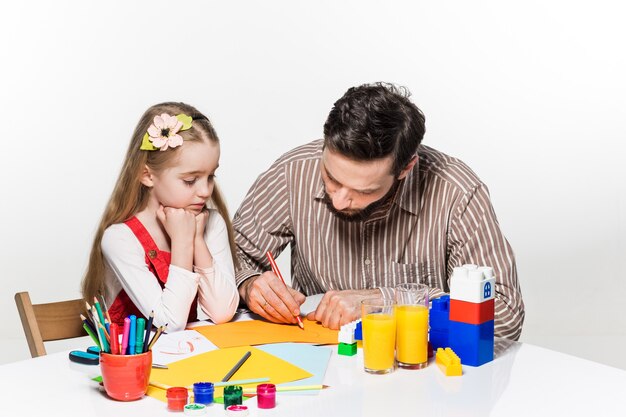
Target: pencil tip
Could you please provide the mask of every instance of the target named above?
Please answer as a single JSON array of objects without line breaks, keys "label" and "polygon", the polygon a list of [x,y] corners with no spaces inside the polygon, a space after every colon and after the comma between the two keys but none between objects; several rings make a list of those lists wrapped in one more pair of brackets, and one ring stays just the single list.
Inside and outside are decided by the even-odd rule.
[{"label": "pencil tip", "polygon": [[330,386],[326,385],[322,385],[322,389],[330,388]]}]

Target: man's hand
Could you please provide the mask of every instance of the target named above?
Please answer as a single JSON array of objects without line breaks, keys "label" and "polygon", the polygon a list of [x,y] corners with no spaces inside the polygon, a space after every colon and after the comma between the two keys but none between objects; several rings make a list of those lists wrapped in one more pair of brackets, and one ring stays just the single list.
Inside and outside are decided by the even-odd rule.
[{"label": "man's hand", "polygon": [[258,276],[247,279],[239,288],[240,295],[247,305],[250,310],[273,322],[284,323],[297,323],[296,317],[300,312],[299,306],[307,299],[303,294],[285,285],[280,278],[276,276],[273,272],[268,271]]},{"label": "man's hand", "polygon": [[361,313],[361,301],[365,299],[382,297],[379,289],[371,289],[369,290],[355,290],[329,291],[325,293],[316,310],[307,315],[307,319],[318,321],[325,327],[332,329],[338,329],[343,325],[352,321],[360,317]]}]

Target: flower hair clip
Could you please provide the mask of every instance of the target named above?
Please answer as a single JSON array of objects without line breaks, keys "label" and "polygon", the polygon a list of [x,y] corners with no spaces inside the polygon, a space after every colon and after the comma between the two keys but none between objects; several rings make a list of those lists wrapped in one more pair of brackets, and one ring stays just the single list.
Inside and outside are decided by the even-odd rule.
[{"label": "flower hair clip", "polygon": [[179,114],[174,116],[164,113],[154,117],[153,124],[151,124],[144,136],[141,144],[140,149],[150,151],[157,150],[164,151],[170,148],[174,148],[183,144],[183,138],[177,133],[192,128],[192,118],[184,114]]}]

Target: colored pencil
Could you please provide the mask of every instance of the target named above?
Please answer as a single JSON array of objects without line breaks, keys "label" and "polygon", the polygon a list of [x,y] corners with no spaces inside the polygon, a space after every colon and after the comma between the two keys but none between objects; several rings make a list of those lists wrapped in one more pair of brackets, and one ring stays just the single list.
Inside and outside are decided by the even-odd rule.
[{"label": "colored pencil", "polygon": [[102,309],[106,319],[109,321],[104,323],[108,331],[110,332],[110,323],[112,323],[105,300],[104,295],[100,294],[101,300]]},{"label": "colored pencil", "polygon": [[143,352],[147,352],[148,351],[148,347],[154,316],[154,311],[151,311],[151,312],[148,319],[145,330],[145,337],[143,343]]},{"label": "colored pencil", "polygon": [[88,324],[83,324],[83,327],[88,334],[100,349],[102,347],[98,338],[94,333],[87,325]]},{"label": "colored pencil", "polygon": [[153,346],[161,335],[163,331],[165,331],[167,327],[167,323],[166,325],[159,327],[152,339],[149,343],[148,348],[148,350],[151,350]]},{"label": "colored pencil", "polygon": [[229,385],[246,385],[262,383],[269,382],[271,378],[265,377],[261,378],[248,379],[238,380],[233,380],[225,382],[218,382],[214,383],[214,387],[221,387]]},{"label": "colored pencil", "polygon": [[221,382],[225,382],[229,380],[239,369],[247,359],[251,356],[251,352],[247,351],[243,356],[233,367],[224,377],[221,381]]},{"label": "colored pencil", "polygon": [[102,347],[102,351],[106,352],[110,352],[110,348],[109,344],[107,340],[106,330],[104,326],[100,323],[98,323],[98,329],[101,336]]},{"label": "colored pencil", "polygon": [[[271,252],[267,250],[266,255],[270,263],[272,270],[281,280],[285,286],[286,288],[286,284],[280,272],[273,256]],[[296,317],[298,326],[303,330],[304,330],[304,326],[302,321],[299,315],[297,316]]]},{"label": "colored pencil", "polygon": [[[261,378],[238,380],[234,380],[226,382],[218,382],[214,383],[214,387],[222,387],[230,385],[245,385],[263,383],[269,382],[271,378],[265,377]],[[172,386],[153,381],[149,381],[149,385],[162,389],[166,390]],[[189,390],[193,390],[193,386],[187,386],[186,388]],[[256,393],[256,387],[255,390]]]},{"label": "colored pencil", "polygon": [[82,314],[80,314],[80,317],[84,324],[85,325],[86,325],[94,332],[95,329],[93,324],[90,319],[89,319]]},{"label": "colored pencil", "polygon": [[[302,385],[300,386],[276,386],[276,392],[285,392],[302,391],[319,390],[329,388],[329,386],[325,385]],[[256,388],[247,388],[242,390],[244,394],[256,394]]]},{"label": "colored pencil", "polygon": [[100,304],[97,298],[94,295],[94,305],[96,309],[100,323],[104,324],[105,323],[104,318]]}]

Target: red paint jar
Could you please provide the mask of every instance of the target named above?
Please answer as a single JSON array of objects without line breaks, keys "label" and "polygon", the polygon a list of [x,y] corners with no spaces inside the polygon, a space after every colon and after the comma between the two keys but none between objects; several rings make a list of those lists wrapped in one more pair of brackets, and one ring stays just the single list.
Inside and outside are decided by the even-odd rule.
[{"label": "red paint jar", "polygon": [[167,389],[166,394],[167,399],[168,403],[168,410],[173,411],[183,411],[184,407],[187,403],[188,396],[188,392],[187,388],[183,387],[173,387]]},{"label": "red paint jar", "polygon": [[275,407],[276,403],[276,388],[274,384],[259,384],[257,387],[257,404],[258,408],[263,409],[270,409]]}]

